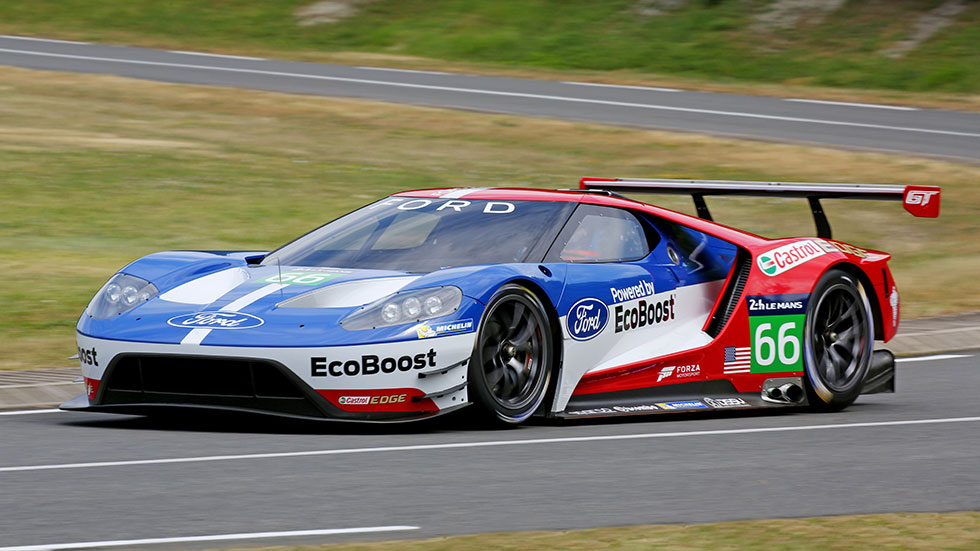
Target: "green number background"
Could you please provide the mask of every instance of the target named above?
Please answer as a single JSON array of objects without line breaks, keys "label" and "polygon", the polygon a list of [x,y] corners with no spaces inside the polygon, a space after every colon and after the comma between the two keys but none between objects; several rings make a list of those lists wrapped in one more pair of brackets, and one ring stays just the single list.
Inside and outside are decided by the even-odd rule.
[{"label": "green number background", "polygon": [[[752,345],[752,358],[751,373],[768,373],[792,371],[803,371],[803,332],[805,320],[805,314],[792,314],[790,315],[774,315],[750,316],[750,335],[753,340]],[[770,323],[772,327],[763,334],[771,337],[778,348],[779,344],[778,335],[780,329],[785,323],[796,323],[796,328],[786,331],[785,338],[796,338],[799,349],[798,359],[795,363],[787,364],[782,363],[779,357],[779,350],[774,350],[774,362],[766,366],[759,365],[756,360],[759,345],[754,341],[758,325]],[[771,353],[767,346],[766,355]]]}]

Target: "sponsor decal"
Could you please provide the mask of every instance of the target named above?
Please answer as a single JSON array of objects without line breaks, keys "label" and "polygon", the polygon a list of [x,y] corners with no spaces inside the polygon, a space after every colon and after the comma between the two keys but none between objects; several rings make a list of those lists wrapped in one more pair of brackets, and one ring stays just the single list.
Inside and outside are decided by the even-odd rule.
[{"label": "sponsor decal", "polygon": [[307,268],[290,268],[289,270],[266,278],[260,281],[263,283],[277,283],[295,285],[302,285],[313,286],[322,284],[353,272],[350,271],[329,269]]},{"label": "sponsor decal", "polygon": [[609,317],[608,308],[605,303],[598,299],[592,298],[586,298],[578,301],[570,308],[566,321],[566,327],[570,336],[575,340],[580,341],[590,340],[602,332],[606,325]]},{"label": "sponsor decal", "polygon": [[868,251],[845,243],[830,241],[824,241],[816,241],[824,251],[831,253],[841,252],[862,258],[868,257],[869,255]]},{"label": "sponsor decal", "polygon": [[565,414],[572,416],[582,416],[609,415],[629,413],[638,413],[656,411],[661,411],[658,406],[651,404],[645,404],[643,405],[616,406],[595,408],[590,409],[569,411]]},{"label": "sponsor decal", "polygon": [[91,401],[95,399],[100,382],[99,380],[88,378],[84,378],[85,388],[85,392],[87,396]]},{"label": "sponsor decal", "polygon": [[617,333],[662,323],[675,319],[675,294],[671,293],[667,299],[650,302],[642,299],[632,303],[615,305],[615,332]]},{"label": "sponsor decal", "polygon": [[339,396],[338,403],[342,405],[374,405],[387,404],[404,403],[408,399],[407,394],[363,396]]},{"label": "sponsor decal", "polygon": [[806,240],[784,245],[761,254],[757,259],[757,265],[764,274],[771,276],[775,276],[817,257],[824,255],[826,251],[813,240]]},{"label": "sponsor decal", "polygon": [[405,372],[426,367],[435,367],[437,353],[433,348],[426,353],[421,353],[413,355],[407,355],[396,358],[392,357],[380,357],[376,355],[363,355],[358,359],[328,361],[327,357],[311,357],[311,377],[372,375],[380,373],[388,374],[397,371]]},{"label": "sponsor decal", "polygon": [[680,401],[660,403],[655,403],[659,408],[665,410],[679,410],[702,409],[708,409],[707,405],[699,400],[688,400],[686,401]]},{"label": "sponsor decal", "polygon": [[611,287],[610,291],[613,303],[618,303],[645,297],[655,294],[654,285],[652,281],[640,280],[635,285],[619,288]]},{"label": "sponsor decal", "polygon": [[700,376],[700,368],[699,364],[690,364],[688,365],[670,366],[664,367],[659,371],[657,382],[659,382],[672,376],[676,378],[682,378]]},{"label": "sponsor decal", "polygon": [[406,200],[403,198],[391,198],[380,205],[389,205],[396,204],[397,210],[415,210],[424,209],[434,206],[434,211],[450,210],[461,212],[465,209],[478,208],[482,207],[483,214],[507,214],[515,211],[516,207],[514,203],[499,201],[488,201],[479,203],[475,205],[470,201],[456,199],[438,202],[428,199],[414,199]]},{"label": "sponsor decal", "polygon": [[749,309],[750,335],[752,339],[750,373],[769,373],[791,371],[799,371],[803,369],[802,347],[806,308],[809,294],[795,294],[765,295],[750,295],[746,298]]},{"label": "sponsor decal", "polygon": [[751,405],[741,398],[714,398],[704,397],[703,402],[712,407],[718,409],[730,408],[747,407]]},{"label": "sponsor decal", "polygon": [[465,319],[452,322],[448,322],[436,324],[422,324],[415,327],[419,339],[456,334],[466,333],[474,330],[474,323],[472,319]]},{"label": "sponsor decal", "polygon": [[940,206],[940,188],[929,186],[907,186],[903,195],[903,205],[907,211],[916,216],[935,217],[939,216]]},{"label": "sponsor decal", "polygon": [[77,347],[78,351],[79,360],[81,365],[99,366],[97,358],[97,352],[95,347],[89,349],[85,349],[81,347]]},{"label": "sponsor decal", "polygon": [[933,196],[941,192],[938,191],[929,190],[910,190],[905,194],[904,203],[908,205],[918,205],[925,206],[929,204]]},{"label": "sponsor decal", "polygon": [[724,374],[750,373],[751,365],[751,346],[742,347],[728,346],[724,348],[723,370]]},{"label": "sponsor decal", "polygon": [[891,307],[892,313],[892,317],[893,327],[897,326],[898,317],[899,309],[899,297],[896,286],[893,286],[890,293],[889,298],[889,302]]},{"label": "sponsor decal", "polygon": [[167,322],[171,326],[191,329],[198,328],[221,329],[248,329],[261,326],[265,322],[261,318],[248,314],[235,312],[214,311],[210,312],[198,312],[170,318]]}]

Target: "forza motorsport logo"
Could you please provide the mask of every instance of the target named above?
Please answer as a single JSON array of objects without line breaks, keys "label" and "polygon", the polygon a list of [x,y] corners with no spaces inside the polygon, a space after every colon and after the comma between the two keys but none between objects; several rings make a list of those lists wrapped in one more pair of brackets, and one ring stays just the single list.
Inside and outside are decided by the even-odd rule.
[{"label": "forza motorsport logo", "polygon": [[660,382],[672,376],[676,378],[696,377],[700,375],[700,364],[689,364],[687,365],[669,366],[662,368],[658,374],[657,382]]},{"label": "forza motorsport logo", "polygon": [[764,274],[771,276],[775,276],[826,253],[818,244],[810,240],[788,244],[759,255],[757,259],[757,265]]}]

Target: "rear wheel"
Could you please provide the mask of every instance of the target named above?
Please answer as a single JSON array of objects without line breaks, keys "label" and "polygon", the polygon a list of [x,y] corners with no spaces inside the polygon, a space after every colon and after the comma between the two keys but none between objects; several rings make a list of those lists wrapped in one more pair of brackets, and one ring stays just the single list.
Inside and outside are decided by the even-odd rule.
[{"label": "rear wheel", "polygon": [[490,301],[481,322],[476,344],[469,366],[468,374],[470,397],[480,410],[484,418],[509,424],[517,424],[529,418],[543,402],[551,376],[552,336],[549,319],[540,300],[524,287],[517,285],[506,285]]},{"label": "rear wheel", "polygon": [[805,338],[806,370],[806,390],[809,402],[814,409],[825,411],[835,411],[843,409],[855,401],[861,391],[870,362],[873,345],[873,324],[870,304],[862,284],[857,278],[843,271],[834,269],[827,272],[820,280],[810,298],[807,310]]}]

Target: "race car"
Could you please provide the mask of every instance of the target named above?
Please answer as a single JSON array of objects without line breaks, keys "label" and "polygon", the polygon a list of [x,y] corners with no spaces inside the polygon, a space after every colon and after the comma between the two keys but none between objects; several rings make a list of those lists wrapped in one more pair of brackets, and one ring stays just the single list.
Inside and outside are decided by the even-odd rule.
[{"label": "race car", "polygon": [[[402,421],[422,419],[464,408],[492,422],[518,424],[533,416],[572,418],[762,408],[808,407],[820,410],[841,410],[863,393],[894,392],[894,356],[873,344],[893,338],[899,323],[899,295],[888,267],[889,254],[834,241],[819,200],[828,198],[900,200],[914,216],[939,216],[940,191],[938,187],[640,179],[583,179],[574,190],[465,188],[418,190],[394,194],[341,217],[273,251],[175,251],[152,254],[125,266],[99,290],[77,323],[77,344],[86,393],[60,406],[66,410],[151,414],[175,408],[215,408],[321,420]],[[817,237],[768,239],[712,222],[705,196],[732,195],[808,198],[817,225]],[[620,193],[682,193],[693,195],[697,217],[629,199]]]}]

